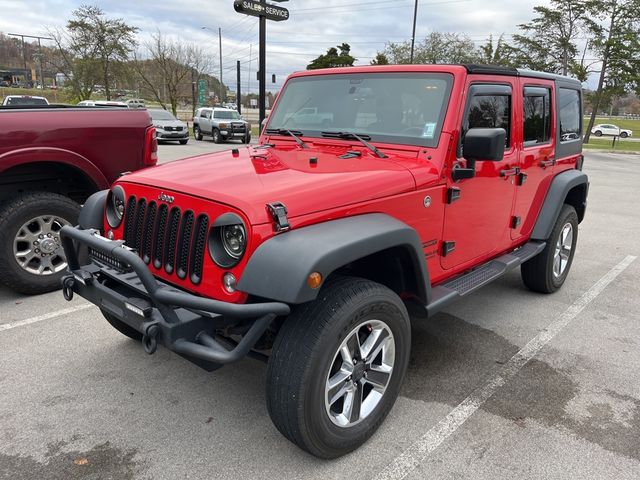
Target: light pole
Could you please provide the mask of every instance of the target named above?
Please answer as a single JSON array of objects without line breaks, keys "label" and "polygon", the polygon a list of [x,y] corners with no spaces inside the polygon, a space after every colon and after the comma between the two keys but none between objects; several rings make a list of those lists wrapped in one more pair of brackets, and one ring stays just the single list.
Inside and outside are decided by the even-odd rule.
[{"label": "light pole", "polygon": [[410,63],[413,64],[414,58],[414,48],[415,44],[416,28],[417,17],[418,5],[419,0],[415,0],[413,22],[412,39],[411,44]]},{"label": "light pole", "polygon": [[[223,80],[222,75],[223,77],[222,54],[222,44],[221,27],[218,27],[219,41],[219,85],[220,83],[219,90],[219,98],[221,104],[223,100]],[[212,31],[210,30],[212,29],[206,26],[204,26],[200,29]]]}]

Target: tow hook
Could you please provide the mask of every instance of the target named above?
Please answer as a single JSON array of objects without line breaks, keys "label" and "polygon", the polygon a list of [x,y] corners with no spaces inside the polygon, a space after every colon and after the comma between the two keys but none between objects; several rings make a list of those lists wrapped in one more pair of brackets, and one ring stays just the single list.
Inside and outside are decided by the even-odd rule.
[{"label": "tow hook", "polygon": [[146,325],[143,336],[142,340],[142,344],[145,352],[150,355],[154,353],[157,349],[157,336],[161,330],[156,322],[151,322]]},{"label": "tow hook", "polygon": [[74,295],[73,288],[76,282],[75,278],[71,275],[62,278],[62,289],[64,298],[68,301],[72,301]]}]

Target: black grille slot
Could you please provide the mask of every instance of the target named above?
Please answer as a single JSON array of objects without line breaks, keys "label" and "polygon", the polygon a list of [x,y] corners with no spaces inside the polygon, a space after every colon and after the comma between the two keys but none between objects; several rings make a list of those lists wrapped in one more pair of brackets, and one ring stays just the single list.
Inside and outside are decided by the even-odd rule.
[{"label": "black grille slot", "polygon": [[143,231],[143,227],[144,223],[147,204],[145,199],[139,199],[135,215],[135,224],[133,233],[134,241],[133,245],[130,244],[129,246],[135,249],[139,253],[141,252]]},{"label": "black grille slot", "polygon": [[126,212],[125,224],[124,235],[125,244],[132,247],[135,241],[135,236],[134,224],[136,205],[136,198],[133,196],[131,196],[128,201]]},{"label": "black grille slot", "polygon": [[158,220],[154,232],[155,243],[154,243],[152,251],[152,259],[154,267],[159,269],[162,267],[164,247],[164,243],[165,233],[168,215],[168,206],[163,204],[158,209]]},{"label": "black grille slot", "polygon": [[209,218],[205,215],[200,215],[196,220],[195,234],[191,251],[192,253],[190,263],[190,279],[195,284],[199,284],[202,279],[202,275],[204,258],[207,242],[207,237],[209,225]]},{"label": "black grille slot", "polygon": [[180,208],[174,207],[170,212],[165,239],[164,262],[164,268],[166,272],[170,274],[174,271],[175,265],[176,244],[177,244],[180,222]]},{"label": "black grille slot", "polygon": [[145,221],[144,228],[144,238],[143,247],[140,253],[141,253],[144,262],[148,264],[150,261],[152,253],[152,248],[154,236],[154,229],[155,221],[157,210],[157,206],[155,202],[151,202],[148,207],[147,217]]},{"label": "black grille slot", "polygon": [[177,276],[182,279],[186,278],[188,265],[189,253],[195,217],[193,211],[186,211],[182,220],[182,225],[179,238],[176,256]]}]

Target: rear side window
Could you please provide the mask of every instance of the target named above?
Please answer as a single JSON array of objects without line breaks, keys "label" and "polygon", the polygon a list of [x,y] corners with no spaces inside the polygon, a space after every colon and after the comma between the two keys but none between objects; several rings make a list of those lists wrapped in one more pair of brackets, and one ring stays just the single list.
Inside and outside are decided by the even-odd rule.
[{"label": "rear side window", "polygon": [[551,109],[550,90],[546,88],[532,87],[527,87],[524,91],[524,142],[525,146],[548,143],[551,137]]},{"label": "rear side window", "polygon": [[511,121],[511,95],[476,95],[470,101],[468,113],[463,130],[464,135],[470,128],[503,128],[507,132],[505,148],[510,147]]},{"label": "rear side window", "polygon": [[580,93],[576,90],[565,88],[558,88],[558,106],[560,125],[560,133],[561,141],[567,141],[576,140],[581,137],[582,123],[580,112],[581,108]]}]

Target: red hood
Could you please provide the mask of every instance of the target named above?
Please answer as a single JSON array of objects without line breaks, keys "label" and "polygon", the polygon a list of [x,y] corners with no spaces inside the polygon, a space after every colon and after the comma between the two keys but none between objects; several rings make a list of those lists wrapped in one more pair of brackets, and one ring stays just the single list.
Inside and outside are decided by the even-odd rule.
[{"label": "red hood", "polygon": [[[279,202],[286,204],[289,218],[415,190],[415,180],[410,171],[395,160],[415,162],[416,154],[408,151],[402,155],[384,159],[377,158],[367,150],[360,150],[363,156],[350,159],[337,158],[348,150],[348,146],[325,145],[310,149],[303,149],[280,146],[276,148],[256,149],[252,147],[241,147],[238,155],[229,151],[189,158],[127,175],[123,181],[156,187],[169,194],[173,191],[212,200],[238,208],[246,214],[252,224],[270,222],[265,207],[266,203]],[[311,164],[310,157],[317,157],[317,164]]]}]

